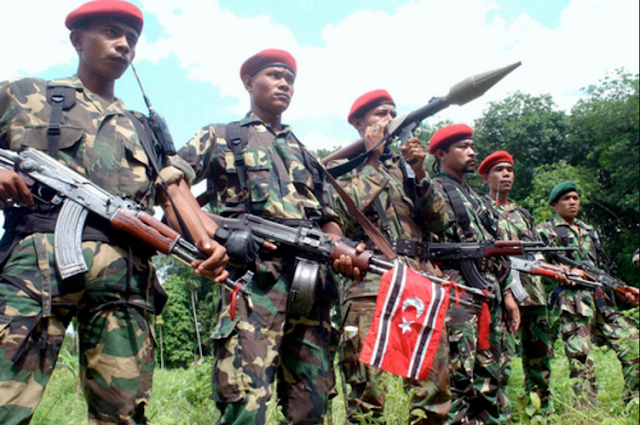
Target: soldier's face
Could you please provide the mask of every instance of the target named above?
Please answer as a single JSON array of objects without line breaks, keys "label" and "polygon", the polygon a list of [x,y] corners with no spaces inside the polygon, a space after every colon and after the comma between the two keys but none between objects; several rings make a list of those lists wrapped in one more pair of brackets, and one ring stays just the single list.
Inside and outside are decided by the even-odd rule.
[{"label": "soldier's face", "polygon": [[294,87],[295,75],[288,69],[284,67],[269,67],[259,71],[256,75],[245,80],[245,88],[251,93],[253,105],[258,108],[271,114],[280,115],[287,109],[294,93]]},{"label": "soldier's face", "polygon": [[449,146],[449,151],[439,150],[442,154],[439,158],[442,166],[442,170],[446,172],[448,170],[457,173],[472,173],[475,171],[476,163],[476,153],[473,140],[471,139],[466,139],[454,143]]},{"label": "soldier's face", "polygon": [[568,192],[563,195],[552,205],[558,215],[562,218],[566,220],[573,220],[578,214],[580,206],[580,199],[579,194],[575,191]]},{"label": "soldier's face", "polygon": [[72,41],[79,55],[80,61],[78,75],[109,81],[113,81],[121,77],[135,56],[135,49],[138,39],[138,34],[135,29],[123,21],[113,18],[96,18],[91,21],[86,28],[79,30],[74,30],[71,34]]},{"label": "soldier's face", "polygon": [[508,162],[499,162],[490,169],[488,174],[484,176],[484,180],[489,186],[493,192],[510,192],[512,188],[514,177],[513,165]]},{"label": "soldier's face", "polygon": [[390,104],[382,104],[366,112],[362,118],[357,118],[353,120],[353,126],[362,134],[364,134],[364,130],[369,127],[376,125],[384,129],[389,122],[397,116],[397,114],[395,106]]}]

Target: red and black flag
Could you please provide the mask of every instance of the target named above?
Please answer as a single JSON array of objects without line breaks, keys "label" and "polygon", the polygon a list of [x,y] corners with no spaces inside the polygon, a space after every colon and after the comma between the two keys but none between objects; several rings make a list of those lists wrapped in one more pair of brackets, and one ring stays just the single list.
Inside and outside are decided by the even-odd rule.
[{"label": "red and black flag", "polygon": [[361,361],[389,372],[410,378],[425,380],[430,370],[437,350],[449,305],[449,286],[436,283],[416,272],[402,263],[397,263],[395,267],[382,276],[381,283],[372,323],[359,359]]}]

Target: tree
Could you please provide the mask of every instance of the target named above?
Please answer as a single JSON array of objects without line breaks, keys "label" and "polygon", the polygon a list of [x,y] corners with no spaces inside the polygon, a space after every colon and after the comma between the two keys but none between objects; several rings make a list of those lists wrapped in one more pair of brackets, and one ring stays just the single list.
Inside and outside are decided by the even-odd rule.
[{"label": "tree", "polygon": [[[485,157],[497,150],[506,150],[512,155],[516,164],[516,172],[514,186],[511,196],[517,200],[524,200],[531,191],[534,178],[534,170],[543,165],[550,165],[563,158],[563,153],[567,144],[568,116],[562,111],[558,110],[550,95],[534,96],[518,92],[499,102],[492,102],[481,118],[476,120],[474,126],[474,139],[478,155],[478,160],[482,161]],[[471,185],[477,184],[478,180],[472,180]]]},{"label": "tree", "polygon": [[167,305],[162,313],[163,329],[163,346],[165,366],[169,368],[187,367],[199,358],[199,352],[193,315],[191,292],[195,291],[197,301],[196,308],[201,340],[203,345],[203,353],[205,357],[211,354],[212,348],[207,336],[211,334],[215,325],[216,311],[219,286],[207,279],[194,274],[191,268],[166,256],[157,256],[154,261],[160,275],[164,281],[164,288],[168,295]]},{"label": "tree", "polygon": [[584,211],[589,220],[597,226],[602,235],[606,250],[610,253],[629,282],[637,282],[638,271],[631,263],[633,252],[637,249],[640,237],[640,225],[638,221],[640,215],[639,194],[640,173],[638,168],[639,164],[640,133],[639,82],[638,74],[633,75],[618,69],[614,76],[608,76],[595,85],[590,86],[584,89],[588,97],[576,104],[572,110],[569,137],[570,163],[584,165],[592,171],[592,177],[597,183],[597,189],[590,194]]}]

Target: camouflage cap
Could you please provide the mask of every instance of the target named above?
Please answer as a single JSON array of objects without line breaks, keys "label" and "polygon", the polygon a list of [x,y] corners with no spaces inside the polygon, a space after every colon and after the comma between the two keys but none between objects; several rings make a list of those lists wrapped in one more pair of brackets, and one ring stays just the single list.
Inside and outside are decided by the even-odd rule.
[{"label": "camouflage cap", "polygon": [[143,16],[141,10],[136,6],[124,0],[96,0],[85,3],[67,15],[65,22],[66,27],[71,30],[78,23],[89,18],[104,17],[109,17],[120,18],[128,22],[140,35],[143,27]]},{"label": "camouflage cap", "polygon": [[570,181],[563,181],[554,187],[551,191],[548,200],[548,204],[550,205],[557,201],[560,197],[569,192],[574,191],[578,193],[580,192],[574,182]]}]

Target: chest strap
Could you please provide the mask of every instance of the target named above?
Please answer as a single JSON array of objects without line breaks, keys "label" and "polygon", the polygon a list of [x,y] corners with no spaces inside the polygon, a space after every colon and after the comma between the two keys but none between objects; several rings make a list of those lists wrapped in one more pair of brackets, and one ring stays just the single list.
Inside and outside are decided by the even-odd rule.
[{"label": "chest strap", "polygon": [[76,99],[75,94],[76,90],[72,87],[56,86],[48,86],[46,92],[47,101],[51,106],[51,114],[48,129],[47,127],[48,149],[48,154],[53,158],[57,160],[59,140],[61,131],[62,117],[62,112],[70,109],[75,105]]}]

